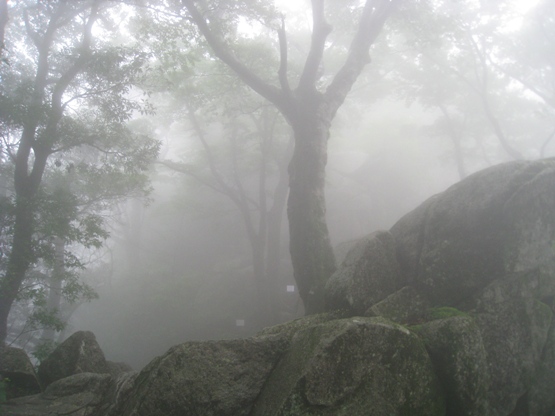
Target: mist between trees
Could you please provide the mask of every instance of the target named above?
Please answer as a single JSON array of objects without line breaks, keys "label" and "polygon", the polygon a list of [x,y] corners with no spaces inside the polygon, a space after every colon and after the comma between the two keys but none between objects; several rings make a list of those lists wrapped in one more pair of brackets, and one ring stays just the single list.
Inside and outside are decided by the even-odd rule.
[{"label": "mist between trees", "polygon": [[0,68],[1,197],[0,206],[0,338],[8,344],[23,346],[39,358],[74,329],[92,329],[110,359],[127,361],[138,368],[173,344],[187,340],[249,336],[264,327],[323,309],[323,287],[342,255],[331,248],[379,229],[386,229],[425,198],[479,169],[508,160],[550,157],[555,153],[555,5],[546,0],[531,2],[505,1],[482,5],[476,1],[322,0],[295,2],[205,0],[129,1],[90,0],[0,1],[0,42],[3,46]]}]

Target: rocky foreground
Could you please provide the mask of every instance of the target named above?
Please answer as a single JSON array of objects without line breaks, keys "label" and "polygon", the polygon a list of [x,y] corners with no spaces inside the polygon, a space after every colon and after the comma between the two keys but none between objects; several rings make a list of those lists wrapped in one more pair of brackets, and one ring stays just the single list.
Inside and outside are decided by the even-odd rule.
[{"label": "rocky foreground", "polygon": [[[378,232],[352,244],[326,287],[328,313],[312,316],[267,329],[250,339],[185,343],[174,347],[137,373],[105,360],[91,333],[79,332],[70,338],[38,369],[38,378],[27,368],[28,392],[23,388],[12,395],[32,394],[10,400],[0,407],[0,415],[179,416],[183,415],[246,416],[298,415],[515,416],[555,416],[555,327],[554,323],[555,269],[555,159],[532,162],[512,162],[481,171],[432,198],[401,219],[391,230]],[[17,379],[5,358],[0,361],[0,374]]]}]

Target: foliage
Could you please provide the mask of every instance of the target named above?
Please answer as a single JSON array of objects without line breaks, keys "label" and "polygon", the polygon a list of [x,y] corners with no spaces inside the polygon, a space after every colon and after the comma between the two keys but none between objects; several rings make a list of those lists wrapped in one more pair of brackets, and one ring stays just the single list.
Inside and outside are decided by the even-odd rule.
[{"label": "foliage", "polygon": [[[546,141],[552,134],[555,121],[555,113],[549,104],[549,100],[539,101],[537,91],[546,92],[539,78],[532,74],[549,74],[549,66],[525,57],[527,51],[532,51],[544,44],[538,32],[532,38],[528,23],[516,7],[520,4],[511,0],[493,9],[489,4],[470,1],[456,3],[450,2],[429,1],[420,4],[418,10],[410,8],[397,22],[389,44],[392,62],[390,79],[395,80],[395,93],[409,104],[417,103],[436,116],[427,129],[428,134],[448,140],[453,144],[448,156],[450,162],[454,160],[461,178],[482,167],[512,159],[544,157]],[[538,65],[546,70],[530,70]]]},{"label": "foliage", "polygon": [[[2,141],[2,170],[14,174],[13,179],[1,179],[5,187],[3,205],[7,208],[1,216],[2,246],[8,246],[15,234],[28,230],[18,238],[26,242],[15,247],[0,258],[2,277],[1,300],[10,306],[14,299],[28,303],[28,322],[23,328],[49,327],[58,330],[64,328],[57,313],[56,296],[50,298],[54,305],[47,305],[47,292],[59,285],[60,294],[70,303],[97,298],[94,290],[87,284],[79,280],[79,273],[85,266],[83,255],[102,246],[108,236],[105,221],[109,209],[118,202],[130,196],[145,196],[148,192],[147,170],[157,155],[159,146],[146,132],[134,132],[127,123],[135,114],[151,114],[153,110],[147,99],[149,94],[139,88],[148,71],[149,54],[132,45],[116,44],[108,34],[117,29],[113,20],[119,6],[106,1],[42,2],[27,0],[15,3],[11,8],[12,19],[6,33],[10,65],[0,65],[0,133]],[[2,309],[1,328],[3,337],[7,311]]]}]

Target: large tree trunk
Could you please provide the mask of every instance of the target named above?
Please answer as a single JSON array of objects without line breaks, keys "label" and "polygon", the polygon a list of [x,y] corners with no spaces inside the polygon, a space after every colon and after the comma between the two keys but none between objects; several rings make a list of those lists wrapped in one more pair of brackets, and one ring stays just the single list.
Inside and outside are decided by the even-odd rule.
[{"label": "large tree trunk", "polygon": [[33,260],[32,239],[34,216],[34,208],[33,197],[26,197],[18,196],[16,200],[15,219],[12,250],[9,259],[5,276],[1,281],[0,294],[0,344],[6,340],[7,334],[7,327],[9,312],[17,296],[27,270]]},{"label": "large tree trunk", "polygon": [[318,313],[324,311],[324,288],[327,280],[335,270],[335,260],[329,237],[326,216],[325,185],[325,169],[327,162],[327,145],[331,120],[322,110],[323,101],[314,96],[309,99],[301,99],[301,111],[292,123],[295,136],[295,148],[289,167],[290,190],[288,204],[288,214],[290,238],[290,251],[295,277],[306,314]]}]

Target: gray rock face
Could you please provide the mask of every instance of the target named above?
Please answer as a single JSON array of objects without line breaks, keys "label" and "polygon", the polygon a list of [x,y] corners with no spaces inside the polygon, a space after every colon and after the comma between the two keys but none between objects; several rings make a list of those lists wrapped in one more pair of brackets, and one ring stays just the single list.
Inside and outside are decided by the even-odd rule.
[{"label": "gray rock face", "polygon": [[400,269],[395,254],[395,242],[390,232],[379,231],[361,240],[348,252],[339,269],[330,279],[326,286],[326,304],[329,309],[350,309],[354,315],[364,315],[368,308],[400,288]]},{"label": "gray rock face", "polygon": [[491,383],[488,393],[488,400],[492,415],[508,415],[516,408],[518,400],[527,395],[538,376],[537,370],[546,348],[551,348],[548,343],[548,337],[553,319],[553,312],[547,305],[531,297],[516,294],[511,296],[501,297],[498,302],[490,303],[485,307],[473,311],[475,321],[479,328],[486,353]]},{"label": "gray rock face", "polygon": [[107,374],[81,373],[63,379],[53,383],[41,394],[15,399],[0,407],[0,414],[7,416],[42,416],[46,415],[59,416],[65,415],[86,416],[95,416],[103,413],[102,412],[104,398],[110,387],[112,380],[111,376]]},{"label": "gray rock face", "polygon": [[122,416],[122,403],[128,398],[133,386],[133,382],[137,375],[134,371],[115,377],[108,374],[84,373],[76,374],[57,381],[49,385],[43,393],[24,397],[8,401],[6,405],[0,405],[0,414],[4,416],[64,416],[68,415],[85,416]]},{"label": "gray rock face", "polygon": [[423,338],[445,393],[447,409],[447,414],[451,416],[483,416],[488,414],[488,407],[487,396],[491,383],[486,350],[482,341],[481,333],[478,326],[470,316],[461,315],[443,319],[433,320],[422,325],[418,332]]},{"label": "gray rock face", "polygon": [[555,413],[555,385],[555,352],[555,321],[552,321],[549,331],[545,349],[544,349],[541,360],[534,375],[531,386],[526,395],[519,398],[519,402],[522,402],[529,411],[529,415],[549,415]]},{"label": "gray rock face", "polygon": [[294,334],[290,348],[268,379],[254,407],[252,416],[293,415],[328,415],[361,416],[402,415],[425,416],[444,415],[444,403],[432,365],[421,340],[405,328],[382,318],[362,318],[357,317],[308,326]]},{"label": "gray rock face", "polygon": [[122,415],[145,416],[170,416],[193,415],[233,416],[248,415],[253,404],[267,378],[285,349],[287,342],[282,336],[267,336],[249,339],[213,342],[190,342],[173,347],[165,355],[154,360],[140,373],[135,382],[135,388],[129,401],[124,407]]},{"label": "gray rock face", "polygon": [[[456,305],[494,280],[502,278],[509,273],[539,269],[553,277],[555,270],[555,252],[553,246],[555,235],[555,173],[555,159],[533,162],[520,161],[507,163],[481,171],[454,185],[444,192],[430,199],[396,223],[391,231],[396,241],[398,258],[401,265],[403,278],[406,283],[416,285],[425,291],[433,303]],[[554,283],[551,279],[546,295],[554,295]]]},{"label": "gray rock face", "polygon": [[41,390],[32,364],[24,350],[17,348],[0,346],[0,379],[7,379],[6,386],[6,398],[10,399],[33,394],[39,393]]},{"label": "gray rock face", "polygon": [[[530,416],[535,415],[550,416],[555,410],[554,342],[553,337],[555,277],[555,159],[534,162],[511,162],[479,172],[428,200],[415,210],[404,217],[389,231],[395,241],[387,247],[395,252],[400,270],[398,280],[403,287],[392,291],[391,273],[373,273],[370,278],[373,283],[361,282],[359,268],[366,269],[365,263],[376,257],[387,258],[383,245],[368,252],[352,250],[329,284],[329,307],[349,305],[353,313],[360,313],[360,309],[352,308],[351,298],[373,286],[373,295],[365,297],[372,303],[365,314],[387,317],[401,323],[419,323],[417,332],[423,337],[445,392],[448,415]],[[429,306],[446,306],[467,312],[460,316],[435,319]],[[348,264],[348,258],[357,260]]]},{"label": "gray rock face", "polygon": [[53,382],[72,375],[86,372],[95,373],[110,373],[111,369],[107,363],[104,354],[99,346],[93,333],[86,331],[80,331],[73,334],[55,349],[40,365],[38,371],[38,376],[43,389]]},{"label": "gray rock face", "polygon": [[426,298],[422,297],[412,286],[405,286],[372,306],[366,311],[365,315],[370,316],[381,316],[403,324],[414,324],[420,322],[425,321],[430,307],[429,303]]}]

